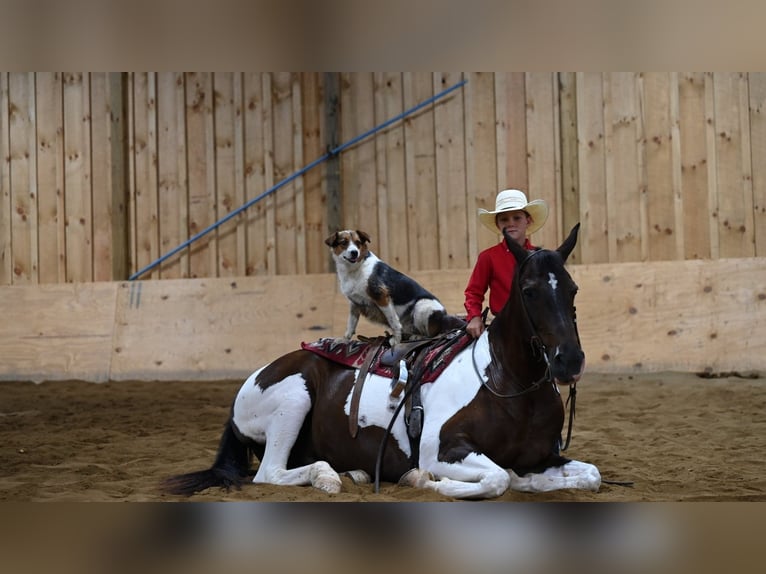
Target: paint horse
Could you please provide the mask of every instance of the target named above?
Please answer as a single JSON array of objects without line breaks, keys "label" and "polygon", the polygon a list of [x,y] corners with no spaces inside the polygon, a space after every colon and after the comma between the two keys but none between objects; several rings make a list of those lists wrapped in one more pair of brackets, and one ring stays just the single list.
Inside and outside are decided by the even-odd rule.
[{"label": "paint horse", "polygon": [[[292,351],[249,375],[235,398],[212,468],[171,477],[163,483],[164,491],[185,496],[212,487],[238,487],[250,479],[252,454],[261,461],[251,482],[281,485],[310,485],[332,494],[341,491],[340,471],[357,480],[369,480],[374,471],[380,480],[433,490],[453,498],[490,498],[502,495],[507,489],[536,492],[570,488],[597,491],[602,480],[596,466],[562,457],[559,447],[566,411],[558,387],[577,384],[585,363],[577,331],[574,304],[577,287],[564,265],[576,243],[579,223],[557,250],[526,251],[506,235],[505,240],[518,262],[509,301],[480,337],[456,355],[435,381],[420,386],[424,419],[418,445],[411,445],[403,416],[391,421],[396,405],[391,393],[391,379],[371,373],[366,377],[358,406],[358,432],[354,438],[349,431],[350,401],[358,371],[306,350]],[[410,460],[415,450],[418,460]]]}]

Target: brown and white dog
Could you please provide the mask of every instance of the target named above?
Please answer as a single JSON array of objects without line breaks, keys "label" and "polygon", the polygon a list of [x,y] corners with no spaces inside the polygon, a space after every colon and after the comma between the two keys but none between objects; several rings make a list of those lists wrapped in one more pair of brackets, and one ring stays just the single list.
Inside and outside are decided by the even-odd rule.
[{"label": "brown and white dog", "polygon": [[368,249],[369,235],[363,231],[343,230],[331,235],[324,241],[330,248],[335,263],[341,290],[351,304],[345,336],[348,340],[355,334],[360,314],[372,321],[392,328],[392,344],[412,336],[433,337],[441,333],[464,327],[465,321],[447,313],[445,308],[437,298],[414,280],[389,266]]}]

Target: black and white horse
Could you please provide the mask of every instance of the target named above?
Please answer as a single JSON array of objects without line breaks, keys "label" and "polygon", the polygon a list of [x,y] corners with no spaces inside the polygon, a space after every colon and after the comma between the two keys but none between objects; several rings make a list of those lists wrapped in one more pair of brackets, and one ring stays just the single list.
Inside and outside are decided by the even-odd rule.
[{"label": "black and white horse", "polygon": [[349,431],[352,396],[359,369],[345,366],[302,348],[280,357],[248,376],[235,399],[212,468],[171,477],[164,482],[166,492],[187,495],[215,486],[239,486],[250,479],[252,454],[260,460],[252,482],[282,485],[311,485],[332,494],[341,491],[340,473],[347,472],[357,480],[380,471],[380,479],[433,490],[454,498],[492,498],[510,489],[537,492],[571,488],[598,491],[602,478],[594,465],[561,457],[558,446],[566,414],[558,387],[576,384],[584,370],[584,357],[576,327],[574,301],[577,288],[564,264],[576,243],[579,223],[558,249],[527,252],[506,235],[506,241],[518,262],[510,297],[504,308],[477,340],[459,353],[434,381],[419,387],[424,415],[415,462],[407,427],[400,415],[386,432],[401,396],[392,398],[390,378],[368,373],[358,402],[358,431],[354,437]]}]

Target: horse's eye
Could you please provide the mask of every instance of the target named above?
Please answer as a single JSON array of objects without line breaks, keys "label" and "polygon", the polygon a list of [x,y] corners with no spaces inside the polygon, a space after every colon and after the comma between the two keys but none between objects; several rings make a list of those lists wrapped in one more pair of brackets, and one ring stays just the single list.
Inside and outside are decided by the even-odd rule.
[{"label": "horse's eye", "polygon": [[535,288],[531,287],[525,287],[523,288],[522,289],[522,293],[525,298],[534,300],[537,294],[537,290]]}]

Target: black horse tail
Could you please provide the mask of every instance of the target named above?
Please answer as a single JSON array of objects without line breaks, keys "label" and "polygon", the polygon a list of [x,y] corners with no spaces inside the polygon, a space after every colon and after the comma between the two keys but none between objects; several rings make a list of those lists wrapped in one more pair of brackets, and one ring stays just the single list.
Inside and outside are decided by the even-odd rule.
[{"label": "black horse tail", "polygon": [[222,487],[228,491],[231,487],[239,488],[252,476],[250,471],[251,452],[249,448],[240,438],[234,428],[231,418],[226,424],[224,431],[220,440],[218,452],[213,465],[209,469],[172,476],[162,482],[160,488],[165,493],[177,495],[188,496],[212,487]]}]

